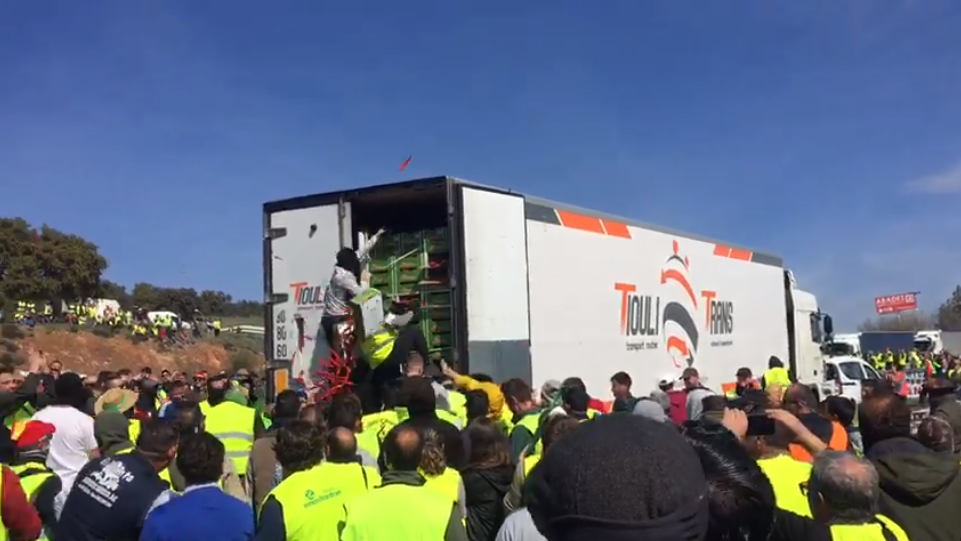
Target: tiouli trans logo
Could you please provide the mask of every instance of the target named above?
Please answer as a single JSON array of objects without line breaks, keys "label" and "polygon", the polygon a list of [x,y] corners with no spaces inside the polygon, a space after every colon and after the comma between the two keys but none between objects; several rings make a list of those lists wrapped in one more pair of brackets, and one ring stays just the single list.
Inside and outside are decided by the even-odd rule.
[{"label": "tiouli trans logo", "polygon": [[[627,351],[646,351],[664,348],[676,368],[693,366],[704,334],[708,334],[711,347],[731,345],[730,335],[734,328],[734,303],[721,299],[715,290],[703,289],[697,294],[692,284],[690,259],[682,254],[679,242],[675,239],[672,243],[672,253],[665,261],[660,270],[658,286],[641,290],[636,283],[618,282],[614,284],[614,290],[620,293],[620,332],[626,339]],[[697,323],[698,316],[704,317],[704,328],[700,327]]]}]

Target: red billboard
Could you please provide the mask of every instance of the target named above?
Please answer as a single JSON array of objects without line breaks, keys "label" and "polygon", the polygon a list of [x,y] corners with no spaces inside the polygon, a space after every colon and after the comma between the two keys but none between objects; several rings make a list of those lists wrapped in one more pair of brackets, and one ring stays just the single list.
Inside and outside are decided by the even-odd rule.
[{"label": "red billboard", "polygon": [[883,296],[875,298],[876,311],[879,315],[896,313],[904,311],[917,310],[917,295],[913,292],[899,294]]}]

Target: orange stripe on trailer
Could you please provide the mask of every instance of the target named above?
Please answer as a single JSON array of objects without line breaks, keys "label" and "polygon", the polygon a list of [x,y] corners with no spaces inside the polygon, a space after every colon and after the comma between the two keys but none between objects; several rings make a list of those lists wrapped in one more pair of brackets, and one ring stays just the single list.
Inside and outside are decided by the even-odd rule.
[{"label": "orange stripe on trailer", "polygon": [[607,235],[616,237],[629,239],[632,238],[630,231],[627,225],[622,223],[608,220],[602,220],[602,225],[606,231]]},{"label": "orange stripe on trailer", "polygon": [[564,227],[595,233],[606,234],[603,225],[600,219],[587,216],[567,211],[558,210],[557,213],[559,220]]},{"label": "orange stripe on trailer", "polygon": [[733,259],[743,261],[751,261],[753,257],[753,252],[749,250],[737,249],[728,246],[717,244],[714,249],[714,255],[720,257]]}]

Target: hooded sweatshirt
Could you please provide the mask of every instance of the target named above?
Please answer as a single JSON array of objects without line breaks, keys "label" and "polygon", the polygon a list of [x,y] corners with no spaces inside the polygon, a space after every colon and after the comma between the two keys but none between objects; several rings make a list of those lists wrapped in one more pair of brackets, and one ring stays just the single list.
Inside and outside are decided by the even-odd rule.
[{"label": "hooded sweatshirt", "polygon": [[120,452],[132,449],[135,445],[130,441],[129,434],[129,421],[122,413],[110,411],[105,411],[97,415],[94,420],[94,433],[102,456],[113,456]]},{"label": "hooded sweatshirt", "polygon": [[937,453],[906,436],[884,440],[873,445],[867,451],[866,456],[875,466],[879,474],[881,493],[880,511],[901,526],[912,540],[927,541],[957,541],[961,527],[961,481],[957,457],[950,453]]}]

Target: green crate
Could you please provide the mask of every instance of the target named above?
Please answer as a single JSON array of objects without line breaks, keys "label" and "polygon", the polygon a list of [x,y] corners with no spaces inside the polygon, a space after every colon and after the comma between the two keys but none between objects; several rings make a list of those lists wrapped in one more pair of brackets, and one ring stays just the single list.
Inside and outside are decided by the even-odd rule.
[{"label": "green crate", "polygon": [[390,272],[373,272],[373,270],[370,274],[370,286],[375,287],[379,289],[389,289],[392,281]]},{"label": "green crate", "polygon": [[401,270],[397,272],[397,279],[399,284],[418,284],[425,278],[425,273],[423,269],[414,269],[412,270]]},{"label": "green crate", "polygon": [[421,234],[421,242],[422,248],[425,253],[432,253],[449,252],[450,246],[448,232],[448,228],[439,228],[437,229],[423,231]]},{"label": "green crate", "polygon": [[452,297],[450,288],[441,286],[431,286],[422,288],[421,293],[421,304],[429,306],[450,306]]},{"label": "green crate", "polygon": [[422,318],[437,322],[442,321],[448,321],[452,319],[452,307],[445,305],[441,306],[433,305],[422,305],[420,307],[419,314]]}]

